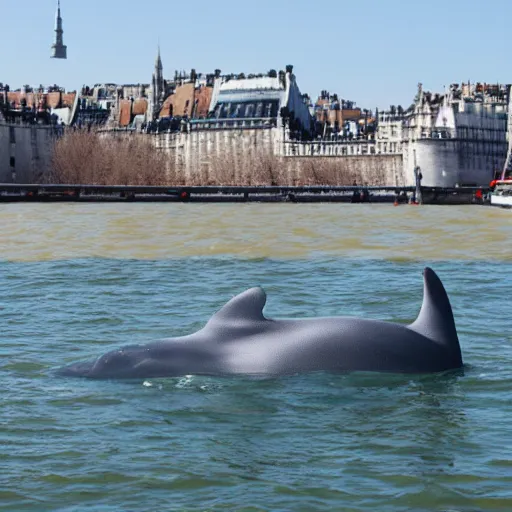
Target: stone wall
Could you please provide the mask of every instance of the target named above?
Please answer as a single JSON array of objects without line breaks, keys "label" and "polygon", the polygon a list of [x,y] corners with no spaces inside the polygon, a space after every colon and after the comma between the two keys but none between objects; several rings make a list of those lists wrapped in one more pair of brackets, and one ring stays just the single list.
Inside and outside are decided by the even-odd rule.
[{"label": "stone wall", "polygon": [[413,141],[409,141],[404,144],[404,174],[407,185],[415,185],[414,166],[419,166],[423,177],[421,185],[428,186],[454,187],[459,186],[487,186],[493,178],[495,173],[502,169],[506,159],[507,143],[503,141],[487,142],[467,142],[457,139],[422,139]]},{"label": "stone wall", "polygon": [[319,156],[305,157],[284,157],[283,161],[291,182],[298,185],[304,185],[322,183],[328,185],[352,185],[354,181],[359,185],[366,184],[372,186],[405,186],[405,181],[402,170],[403,166],[401,155],[373,155],[366,156],[323,157]]},{"label": "stone wall", "polygon": [[255,160],[272,157],[275,165],[278,159],[282,175],[286,176],[290,185],[294,185],[323,182],[329,184],[352,184],[354,180],[359,184],[405,186],[402,158],[400,154],[363,155],[353,152],[352,156],[325,155],[301,156],[289,156],[283,143],[284,133],[282,128],[265,129],[211,130],[188,133],[170,133],[147,135],[152,137],[157,150],[169,152],[171,166],[176,172],[184,174],[188,180],[197,175],[207,178],[218,171],[219,165],[225,164],[239,170],[245,165],[256,165]]},{"label": "stone wall", "polygon": [[274,128],[269,129],[212,130],[197,131],[189,133],[171,133],[142,135],[152,137],[157,150],[168,152],[173,166],[177,173],[183,173],[188,180],[194,174],[208,175],[214,173],[222,160],[237,167],[245,161],[250,160],[258,154],[279,155],[280,130]]},{"label": "stone wall", "polygon": [[353,156],[322,155],[304,156],[290,156],[284,151],[283,130],[279,128],[265,129],[215,130],[198,131],[189,133],[136,134],[132,132],[117,131],[103,133],[108,137],[150,137],[156,149],[169,154],[169,169],[184,176],[188,182],[196,177],[205,183],[217,173],[222,166],[233,167],[235,171],[245,175],[247,165],[257,165],[259,160],[269,157],[273,159],[273,165],[279,165],[281,177],[286,178],[290,185],[296,185],[323,182],[327,184],[352,184],[354,180],[359,184],[404,186],[406,181],[403,172],[402,156],[398,154],[362,155],[354,152]]},{"label": "stone wall", "polygon": [[[198,184],[219,183],[226,179],[239,184],[250,176],[252,185],[268,180],[267,168],[278,169],[280,183],[286,182],[291,185],[304,185],[322,182],[326,184],[352,184],[354,180],[359,184],[404,186],[405,182],[401,154],[365,155],[354,153],[347,156],[319,154],[290,156],[284,149],[288,145],[283,144],[284,132],[282,128],[218,130],[201,130],[185,133],[142,134],[123,130],[102,132],[102,137],[140,137],[149,138],[157,151],[168,153],[168,171],[176,175],[183,175],[187,182]],[[8,183],[14,180],[19,183],[39,181],[41,176],[50,170],[55,132],[51,127],[0,124],[0,182]],[[12,174],[12,156],[16,175]]]},{"label": "stone wall", "polygon": [[38,177],[50,170],[54,136],[55,132],[52,127],[33,125],[0,124],[0,183],[10,183],[14,181],[18,183],[27,183],[37,181]]}]

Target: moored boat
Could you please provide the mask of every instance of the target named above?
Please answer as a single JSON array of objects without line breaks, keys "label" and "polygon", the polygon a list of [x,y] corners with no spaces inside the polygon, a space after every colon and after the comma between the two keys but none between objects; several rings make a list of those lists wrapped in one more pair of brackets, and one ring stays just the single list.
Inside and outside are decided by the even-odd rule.
[{"label": "moored boat", "polygon": [[500,180],[493,181],[494,189],[490,197],[490,202],[491,206],[498,206],[506,208],[512,208],[512,176],[511,178]]}]

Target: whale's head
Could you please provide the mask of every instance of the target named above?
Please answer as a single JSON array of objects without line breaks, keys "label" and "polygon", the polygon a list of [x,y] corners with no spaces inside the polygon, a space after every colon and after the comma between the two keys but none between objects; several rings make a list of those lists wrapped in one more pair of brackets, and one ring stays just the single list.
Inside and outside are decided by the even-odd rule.
[{"label": "whale's head", "polygon": [[91,361],[76,363],[62,368],[57,371],[58,375],[72,377],[82,377],[94,379],[126,379],[168,376],[181,375],[183,367],[199,367],[204,358],[202,353],[193,344],[173,343],[172,339],[145,345],[138,345],[126,346],[110,351]]},{"label": "whale's head", "polygon": [[137,368],[144,366],[144,362],[148,359],[148,351],[142,346],[135,345],[123,347],[106,353],[94,360],[76,363],[65,367],[58,370],[58,374],[62,376],[69,376],[93,378],[114,378],[118,379],[128,375],[132,376],[137,372]]}]

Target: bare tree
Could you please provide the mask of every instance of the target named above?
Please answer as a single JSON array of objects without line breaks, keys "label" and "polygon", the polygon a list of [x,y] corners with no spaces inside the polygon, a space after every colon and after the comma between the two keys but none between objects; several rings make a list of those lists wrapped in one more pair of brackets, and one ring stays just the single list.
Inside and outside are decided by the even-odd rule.
[{"label": "bare tree", "polygon": [[123,137],[110,137],[93,132],[76,131],[67,133],[56,142],[53,149],[52,170],[49,175],[44,178],[46,182],[56,183],[112,185],[163,185],[176,180],[177,176],[173,176],[171,161],[168,156],[162,152],[155,149],[148,138],[132,135],[127,135]]},{"label": "bare tree", "polygon": [[369,155],[358,157],[327,157],[323,156],[279,157],[255,143],[247,146],[243,152],[237,144],[219,154],[204,154],[196,159],[194,168],[190,171],[190,163],[186,166],[178,149],[160,149],[155,146],[155,138],[142,134],[125,133],[113,135],[104,133],[80,131],[70,131],[56,142],[53,150],[52,171],[43,177],[41,181],[55,183],[113,185],[151,185],[174,186],[186,185],[277,186],[302,185],[352,185],[354,181],[373,185],[394,184],[397,161]]}]

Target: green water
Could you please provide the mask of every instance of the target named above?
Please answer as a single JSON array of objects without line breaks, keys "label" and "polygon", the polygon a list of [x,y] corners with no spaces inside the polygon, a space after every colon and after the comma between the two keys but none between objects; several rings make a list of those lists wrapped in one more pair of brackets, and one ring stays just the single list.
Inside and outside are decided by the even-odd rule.
[{"label": "green water", "polygon": [[[512,286],[512,218],[510,212],[481,207],[408,207],[346,205],[1,205],[0,322],[0,510],[5,511],[331,511],[512,511],[512,333],[509,309]],[[233,295],[257,284],[267,289],[266,316],[352,315],[403,322],[414,320],[422,301],[422,268],[431,265],[443,280],[452,302],[466,367],[463,374],[418,377],[365,374],[340,375],[318,374],[263,380],[194,377],[128,382],[94,382],[54,377],[53,368],[97,355],[113,347],[193,332]]]}]

